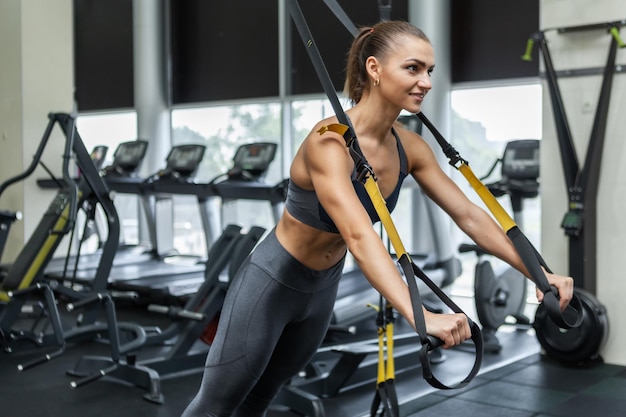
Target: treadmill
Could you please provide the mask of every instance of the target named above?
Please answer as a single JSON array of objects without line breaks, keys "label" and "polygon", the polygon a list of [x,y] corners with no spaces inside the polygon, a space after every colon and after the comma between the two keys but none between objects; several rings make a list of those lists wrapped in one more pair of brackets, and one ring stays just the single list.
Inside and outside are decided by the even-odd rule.
[{"label": "treadmill", "polygon": [[277,149],[277,144],[269,142],[256,142],[242,145],[238,148],[233,158],[233,167],[225,173],[214,178],[209,182],[223,203],[235,200],[249,200],[266,201],[270,203],[274,222],[275,225],[282,214],[287,190],[288,178],[274,184],[268,183],[265,178],[270,165],[274,159]]},{"label": "treadmill", "polygon": [[[169,251],[163,252],[159,247],[156,235],[157,221],[157,199],[172,198],[157,191],[157,184],[171,184],[175,188],[183,184],[192,183],[194,176],[203,157],[205,149],[204,145],[181,145],[172,148],[166,160],[166,167],[148,178],[144,179],[119,175],[114,175],[107,176],[106,182],[110,190],[120,193],[136,194],[140,196],[148,221],[150,238],[153,246],[150,250],[142,252],[139,248],[136,253],[128,255],[128,262],[120,262],[112,266],[108,279],[108,285],[111,290],[115,290],[120,282],[131,281],[139,279],[152,279],[156,277],[165,277],[170,278],[187,274],[203,275],[205,270],[205,258],[188,255],[182,255]],[[71,277],[73,283],[89,286],[94,276],[94,270],[87,268],[74,270]],[[113,292],[114,295],[122,297],[128,295],[137,301],[143,301],[138,293],[124,294]],[[128,155],[140,152],[136,149],[130,149]],[[146,300],[154,303],[162,299]],[[113,170],[119,173],[119,169]],[[151,291],[147,295],[153,295]]]},{"label": "treadmill", "polygon": [[[142,183],[144,179],[138,178],[138,173],[144,158],[148,144],[144,139],[120,143],[114,152],[112,164],[102,169],[106,151],[97,146],[92,153],[92,159],[105,182],[111,190],[111,183],[118,184],[124,184],[128,187]],[[88,227],[95,229],[95,233],[99,235],[101,229],[98,225],[98,214],[95,207],[87,203],[84,208],[86,213],[85,228],[76,256],[70,254],[52,259],[45,271],[45,276],[58,280],[72,280],[77,278],[74,272],[83,271],[94,270],[98,265],[103,252],[101,248],[93,252],[85,254],[81,252],[82,245],[88,236]],[[121,265],[149,259],[152,255],[150,251],[155,250],[155,246],[125,244],[121,239],[113,260],[113,265]],[[56,187],[54,180],[38,180],[38,184],[44,188]]]},{"label": "treadmill", "polygon": [[[263,200],[271,203],[275,216],[279,215],[285,195],[284,181],[276,185],[265,183],[263,179],[276,153],[277,144],[264,142],[241,145],[233,158],[233,165],[231,169],[208,182],[200,183],[183,179],[185,175],[196,169],[195,164],[198,160],[199,153],[188,147],[185,152],[176,152],[176,158],[168,157],[169,165],[176,164],[176,170],[162,175],[149,182],[148,192],[156,196],[181,195],[192,195],[196,197],[201,210],[201,216],[207,242],[207,248],[211,248],[225,228],[219,220],[220,230],[215,227],[216,214],[209,203],[214,198],[225,200],[242,199]],[[132,292],[151,300],[163,303],[182,303],[198,290],[205,279],[204,270],[199,273],[194,271],[182,273],[161,273],[160,269],[153,270],[129,280],[112,279],[111,286],[114,290]]]}]

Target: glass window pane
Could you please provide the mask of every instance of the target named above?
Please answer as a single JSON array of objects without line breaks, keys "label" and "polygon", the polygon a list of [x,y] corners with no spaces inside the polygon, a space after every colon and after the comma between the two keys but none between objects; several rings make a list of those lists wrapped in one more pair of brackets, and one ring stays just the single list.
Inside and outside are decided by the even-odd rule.
[{"label": "glass window pane", "polygon": [[[172,111],[172,145],[198,143],[206,145],[206,151],[201,165],[196,176],[197,182],[221,181],[233,164],[233,157],[238,147],[243,144],[258,142],[269,142],[278,144],[276,155],[266,174],[262,179],[269,184],[277,184],[283,179],[281,135],[281,119],[280,104],[275,102],[197,108],[177,109]],[[217,217],[222,219],[221,224],[222,228],[231,223],[240,225],[245,228],[255,225],[271,229],[275,223],[270,203],[265,201],[243,200],[214,201],[210,208],[217,211]],[[197,236],[204,233],[197,202],[186,198],[183,205],[178,197],[174,206],[175,236],[176,249],[185,253],[198,250],[206,251],[203,238]]]},{"label": "glass window pane", "polygon": [[[120,143],[137,139],[137,117],[135,112],[116,112],[114,113],[92,114],[81,114],[76,118],[77,129],[88,151],[97,146],[104,145],[108,147],[107,155],[103,166],[107,166],[112,162],[113,154]],[[126,244],[139,244],[139,205],[138,198],[132,195],[116,194],[115,203],[121,223],[121,241]]]},{"label": "glass window pane", "polygon": [[[530,84],[453,90],[451,94],[452,116],[452,127],[449,141],[469,163],[475,175],[483,180],[485,184],[500,179],[500,164],[489,177],[483,178],[502,155],[507,142],[518,139],[542,139],[542,89],[540,83]],[[540,250],[540,198],[523,199],[523,211],[518,222],[531,242]],[[460,254],[463,265],[463,274],[455,283],[455,293],[473,293],[473,276],[476,256],[472,254]],[[470,199],[484,207],[479,197],[459,172],[453,170],[452,177]],[[510,198],[501,196],[498,201],[510,215],[514,218]],[[471,240],[454,225],[453,230],[456,242],[461,243]],[[492,261],[500,268],[504,264],[497,260]],[[531,299],[535,292],[528,290]]]},{"label": "glass window pane", "polygon": [[96,146],[103,145],[108,146],[109,148],[105,165],[112,161],[113,152],[119,143],[137,139],[137,117],[135,111],[131,112],[124,112],[93,114],[80,114],[76,120],[77,129],[86,147],[89,151]]},{"label": "glass window pane", "polygon": [[292,132],[291,136],[292,142],[291,144],[293,155],[290,155],[293,157],[301,144],[318,121],[335,114],[328,99],[315,99],[299,100],[291,102],[292,120]]}]

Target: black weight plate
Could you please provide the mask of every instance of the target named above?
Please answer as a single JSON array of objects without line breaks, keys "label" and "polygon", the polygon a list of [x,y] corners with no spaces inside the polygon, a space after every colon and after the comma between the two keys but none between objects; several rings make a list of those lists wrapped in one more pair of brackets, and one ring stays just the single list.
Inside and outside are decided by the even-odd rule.
[{"label": "black weight plate", "polygon": [[608,320],[605,307],[589,292],[576,288],[575,292],[581,302],[583,309],[583,319],[580,327],[569,329],[563,329],[554,324],[548,315],[542,303],[537,309],[533,325],[538,339],[546,355],[561,362],[576,363],[592,360],[596,358],[608,335]]}]

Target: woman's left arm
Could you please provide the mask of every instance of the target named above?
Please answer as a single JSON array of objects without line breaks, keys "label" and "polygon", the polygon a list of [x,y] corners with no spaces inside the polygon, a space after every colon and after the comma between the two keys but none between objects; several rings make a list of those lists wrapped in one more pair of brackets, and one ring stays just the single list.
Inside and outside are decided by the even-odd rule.
[{"label": "woman's left arm", "polygon": [[[430,146],[419,136],[409,132],[404,136],[403,145],[406,150],[410,173],[429,197],[445,211],[461,229],[477,244],[486,251],[504,261],[529,278],[529,273],[510,240],[502,229],[486,211],[471,201],[445,172],[441,168]],[[565,308],[573,296],[573,278],[559,275],[546,273],[549,282],[559,290],[561,309]],[[542,302],[543,294],[538,291],[538,299]]]}]

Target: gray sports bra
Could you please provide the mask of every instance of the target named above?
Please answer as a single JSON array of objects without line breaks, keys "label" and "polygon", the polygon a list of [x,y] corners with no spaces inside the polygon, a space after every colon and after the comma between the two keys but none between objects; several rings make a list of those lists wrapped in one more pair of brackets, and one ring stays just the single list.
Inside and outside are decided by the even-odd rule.
[{"label": "gray sports bra", "polygon": [[[338,230],[330,217],[324,209],[317,198],[315,191],[303,189],[291,181],[289,181],[285,208],[291,215],[300,221],[316,229],[328,232],[338,233]],[[402,183],[404,179],[408,174],[408,165],[406,155],[396,132],[392,128],[392,132],[395,137],[400,161],[400,171],[398,181],[392,193],[386,199],[387,207],[391,213],[396,206]],[[353,172],[352,177],[353,186],[361,202],[371,218],[373,224],[380,220],[363,184],[356,179],[356,172]]]}]

